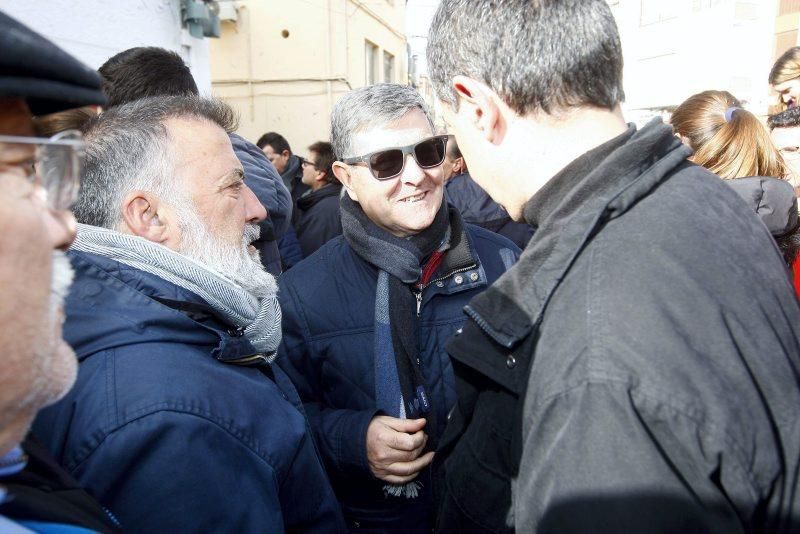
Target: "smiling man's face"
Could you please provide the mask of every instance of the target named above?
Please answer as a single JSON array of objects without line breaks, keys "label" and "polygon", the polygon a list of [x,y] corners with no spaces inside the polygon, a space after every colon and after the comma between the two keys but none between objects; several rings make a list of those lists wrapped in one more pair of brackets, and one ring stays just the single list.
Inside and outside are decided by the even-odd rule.
[{"label": "smiling man's face", "polygon": [[[420,168],[412,155],[407,154],[402,174],[391,179],[380,181],[374,178],[370,170],[365,165],[352,165],[348,166],[351,177],[346,187],[352,199],[358,201],[367,216],[376,224],[396,236],[405,237],[419,233],[432,223],[443,201],[443,173],[441,165],[427,169]],[[421,110],[413,109],[396,122],[357,133],[353,137],[353,153],[358,156],[389,148],[411,145],[434,135],[428,120]]]}]

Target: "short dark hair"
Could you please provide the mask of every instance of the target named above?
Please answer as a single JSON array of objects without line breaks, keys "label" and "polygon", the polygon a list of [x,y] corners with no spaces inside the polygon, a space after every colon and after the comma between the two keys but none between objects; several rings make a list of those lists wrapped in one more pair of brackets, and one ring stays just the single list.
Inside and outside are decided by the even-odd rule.
[{"label": "short dark hair", "polygon": [[332,168],[335,159],[332,144],[324,141],[318,141],[309,146],[308,151],[317,153],[316,169],[326,173],[325,175],[327,183],[332,183],[338,181],[333,173]]},{"label": "short dark hair", "polygon": [[119,53],[107,60],[98,70],[103,79],[102,88],[108,99],[108,108],[150,96],[195,96],[200,93],[188,67],[176,52],[157,47],[135,47]]},{"label": "short dark hair", "polygon": [[774,130],[776,128],[787,128],[800,126],[800,108],[796,107],[787,109],[779,113],[769,116],[767,122],[770,130]]},{"label": "short dark hair", "polygon": [[431,25],[427,50],[430,76],[439,98],[454,107],[458,104],[451,84],[456,75],[465,75],[487,84],[516,112],[522,115],[540,111],[549,114],[576,106],[589,106],[612,109],[625,100],[622,82],[623,62],[621,45],[616,24],[606,0],[442,0]]},{"label": "short dark hair", "polygon": [[283,136],[276,132],[269,132],[262,135],[256,143],[258,147],[262,149],[267,145],[271,146],[276,153],[282,153],[285,149],[292,155],[292,151],[288,142]]}]

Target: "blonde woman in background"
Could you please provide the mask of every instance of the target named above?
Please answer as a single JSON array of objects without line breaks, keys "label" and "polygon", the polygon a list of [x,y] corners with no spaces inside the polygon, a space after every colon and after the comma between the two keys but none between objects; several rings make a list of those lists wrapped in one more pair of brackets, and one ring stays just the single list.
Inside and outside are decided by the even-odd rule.
[{"label": "blonde woman in background", "polygon": [[776,61],[769,75],[769,83],[774,91],[778,92],[779,98],[776,112],[778,112],[794,107],[800,102],[800,47],[796,47],[791,48],[782,54]]},{"label": "blonde woman in background", "polygon": [[690,160],[708,169],[724,179],[758,176],[784,178],[788,172],[783,159],[773,143],[766,128],[754,114],[742,108],[741,104],[730,92],[712,90],[695,94],[682,103],[674,112],[670,121],[677,135],[696,152]]},{"label": "blonde woman in background", "polygon": [[800,297],[800,234],[798,226],[797,201],[792,184],[786,180],[788,168],[765,127],[756,116],[741,107],[741,103],[729,92],[712,90],[699,93],[690,97],[679,106],[672,115],[671,123],[677,135],[696,152],[689,159],[713,172],[725,180],[761,218],[774,238],[788,267],[792,270],[795,291]]}]

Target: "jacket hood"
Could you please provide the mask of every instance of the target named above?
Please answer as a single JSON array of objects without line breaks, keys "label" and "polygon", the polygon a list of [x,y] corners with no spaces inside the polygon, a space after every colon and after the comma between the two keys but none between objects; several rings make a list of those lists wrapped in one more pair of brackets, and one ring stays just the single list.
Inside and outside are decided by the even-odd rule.
[{"label": "jacket hood", "polygon": [[301,167],[302,163],[301,159],[293,153],[290,157],[284,170],[280,175],[284,182],[287,183],[287,187],[289,187],[293,179],[297,176],[302,176],[302,171]]},{"label": "jacket hood", "polygon": [[236,327],[227,324],[198,296],[158,277],[94,254],[70,250],[68,254],[75,270],[75,280],[65,303],[66,319],[63,331],[65,340],[72,346],[80,361],[97,352],[130,345],[156,342],[204,346],[218,360],[229,360],[256,353],[255,349]]},{"label": "jacket hood", "polygon": [[767,227],[772,235],[778,237],[790,233],[798,227],[798,210],[797,199],[793,186],[787,181],[780,179],[768,177],[747,177],[725,181],[756,213]]}]

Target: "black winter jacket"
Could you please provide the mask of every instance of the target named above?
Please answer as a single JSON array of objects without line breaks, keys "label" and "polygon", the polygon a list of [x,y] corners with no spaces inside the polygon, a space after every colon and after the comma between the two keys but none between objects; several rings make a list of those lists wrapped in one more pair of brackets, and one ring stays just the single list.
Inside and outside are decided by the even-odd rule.
[{"label": "black winter jacket", "polygon": [[342,188],[341,183],[335,182],[314,191],[309,192],[298,199],[293,215],[293,223],[302,252],[303,257],[308,257],[332,238],[342,234],[342,229],[339,208],[339,198]]},{"label": "black winter jacket", "polygon": [[282,238],[289,225],[292,214],[292,199],[276,169],[256,145],[235,134],[231,134],[230,137],[235,154],[242,164],[245,172],[245,182],[266,209],[268,214],[267,218],[259,223],[260,231],[260,237],[253,244],[259,252],[261,261],[267,271],[277,277],[281,272],[281,259],[278,247],[278,240]]},{"label": "black winter jacket", "polygon": [[[506,520],[520,532],[751,532],[797,532],[800,527],[800,390],[798,386],[800,311],[777,249],[767,230],[740,197],[717,177],[685,160],[690,153],[659,120],[636,132],[634,128],[577,159],[546,184],[525,206],[525,219],[538,230],[515,267],[466,307],[470,320],[450,344],[460,397],[438,457],[444,468],[442,530],[502,531]],[[515,476],[511,510],[507,489]]]}]

